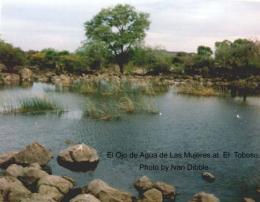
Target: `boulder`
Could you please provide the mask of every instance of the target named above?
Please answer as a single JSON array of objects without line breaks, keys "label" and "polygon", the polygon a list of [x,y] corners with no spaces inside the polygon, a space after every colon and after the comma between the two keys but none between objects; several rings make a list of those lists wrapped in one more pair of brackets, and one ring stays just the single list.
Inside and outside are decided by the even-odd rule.
[{"label": "boulder", "polygon": [[23,68],[20,70],[19,71],[20,78],[22,82],[32,82],[33,78],[33,74],[31,70],[28,68]]},{"label": "boulder", "polygon": [[209,172],[203,172],[202,174],[202,178],[206,181],[211,183],[215,181],[215,176]]},{"label": "boulder", "polygon": [[62,75],[58,76],[56,75],[54,76],[53,76],[51,80],[54,84],[58,86],[67,87],[71,85],[72,83],[72,81],[70,77],[66,75]]},{"label": "boulder", "polygon": [[143,198],[137,201],[140,202],[161,202],[163,201],[163,197],[161,192],[154,188],[151,189],[147,191],[143,194]]},{"label": "boulder", "polygon": [[153,186],[153,184],[151,180],[147,176],[143,176],[137,180],[134,184],[134,186],[139,193],[141,194],[146,191],[152,188]]},{"label": "boulder", "polygon": [[87,145],[83,144],[76,144],[78,145],[74,145],[70,146],[66,149],[60,152],[57,159],[59,164],[62,166],[71,170],[78,171],[85,171],[94,170],[96,167],[98,163],[99,159],[99,157],[96,150],[93,148]]},{"label": "boulder", "polygon": [[90,194],[81,194],[79,195],[74,198],[69,201],[71,202],[102,202],[94,196]]},{"label": "boulder", "polygon": [[75,183],[69,180],[71,179],[64,177],[52,175],[46,175],[39,180],[37,184],[37,191],[39,194],[46,195],[50,196],[53,200],[59,201],[73,188],[74,184]]},{"label": "boulder", "polygon": [[255,200],[254,199],[245,197],[244,199],[243,197],[243,202],[255,202]]},{"label": "boulder", "polygon": [[21,180],[27,187],[27,188],[31,188],[32,185],[36,185],[34,184],[41,178],[48,175],[49,174],[44,171],[43,171],[38,163],[34,163],[27,167],[23,167],[19,165],[14,164],[8,167],[6,171],[6,175],[12,176],[17,178]]},{"label": "boulder", "polygon": [[220,202],[220,200],[212,194],[207,193],[203,192],[201,192],[196,194],[195,194],[191,200],[190,202]]},{"label": "boulder", "polygon": [[153,185],[153,187],[160,191],[162,194],[164,199],[174,200],[174,199],[176,195],[176,191],[175,187],[166,183],[162,182],[155,182]]},{"label": "boulder", "polygon": [[23,199],[19,202],[57,202],[48,195],[44,195],[36,193],[33,193],[31,197],[29,198]]},{"label": "boulder", "polygon": [[28,198],[31,196],[31,192],[16,178],[11,176],[3,176],[5,177],[0,177],[0,201],[16,202],[22,200],[20,199]]},{"label": "boulder", "polygon": [[2,72],[6,70],[7,70],[6,65],[5,65],[1,63],[0,64],[0,72]]},{"label": "boulder", "polygon": [[35,142],[27,146],[26,147],[26,148],[14,155],[14,160],[16,164],[25,165],[29,165],[35,163],[37,163],[42,166],[45,165],[51,160],[52,156],[51,152],[45,148],[45,147],[40,144]]},{"label": "boulder", "polygon": [[14,156],[18,153],[13,151],[12,152],[8,152],[6,153],[0,154],[0,168],[5,168],[12,164],[13,162],[14,164]]},{"label": "boulder", "polygon": [[92,181],[91,181],[86,188],[83,188],[83,192],[85,193],[89,193],[93,195],[101,201],[104,202],[132,202],[132,195],[129,193],[121,191],[110,186],[103,181],[99,179],[97,179]]},{"label": "boulder", "polygon": [[1,75],[3,84],[6,85],[18,85],[20,82],[20,76],[18,74],[6,73],[2,73]]}]

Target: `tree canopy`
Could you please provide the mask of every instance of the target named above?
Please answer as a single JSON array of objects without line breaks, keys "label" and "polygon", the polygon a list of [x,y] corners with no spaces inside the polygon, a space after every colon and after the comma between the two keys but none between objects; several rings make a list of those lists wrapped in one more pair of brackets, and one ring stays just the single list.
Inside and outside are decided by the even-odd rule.
[{"label": "tree canopy", "polygon": [[91,20],[85,23],[86,37],[87,35],[88,40],[97,41],[101,41],[105,43],[108,49],[114,57],[115,62],[119,65],[122,74],[124,69],[124,65],[128,62],[130,54],[130,50],[137,44],[144,39],[145,35],[145,31],[149,28],[150,23],[148,19],[149,18],[149,14],[142,12],[138,12],[133,6],[119,4],[114,7],[103,9]]}]

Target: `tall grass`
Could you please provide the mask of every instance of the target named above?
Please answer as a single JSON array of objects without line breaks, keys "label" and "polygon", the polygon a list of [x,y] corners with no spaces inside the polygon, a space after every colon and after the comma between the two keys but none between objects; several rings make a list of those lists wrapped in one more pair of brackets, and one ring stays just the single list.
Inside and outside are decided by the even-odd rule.
[{"label": "tall grass", "polygon": [[133,77],[126,77],[120,78],[116,76],[100,75],[101,76],[91,77],[75,84],[72,89],[72,90],[82,94],[88,95],[89,101],[87,104],[86,115],[94,119],[107,120],[119,119],[125,113],[129,114],[138,113],[150,113],[154,114],[158,112],[154,104],[149,100],[153,99],[151,97],[168,90],[168,86],[166,84],[163,80],[147,79],[137,79]]},{"label": "tall grass", "polygon": [[30,97],[32,98],[27,98],[20,100],[19,105],[18,111],[23,113],[30,112],[40,112],[51,111],[62,112],[63,110],[63,108],[54,102],[44,97]]},{"label": "tall grass", "polygon": [[206,86],[203,85],[195,82],[191,82],[193,83],[187,83],[183,85],[181,85],[178,89],[178,93],[183,94],[191,95],[196,96],[203,96],[207,97],[212,96],[218,96],[222,94],[221,92],[212,87]]},{"label": "tall grass", "polygon": [[157,79],[146,78],[148,79],[127,78],[120,78],[116,76],[95,76],[97,77],[92,77],[88,79],[86,79],[75,84],[74,85],[71,90],[73,90],[80,93],[88,95],[93,95],[98,94],[104,96],[113,96],[123,94],[139,94],[153,96],[151,95],[156,95],[160,93],[167,92],[168,88],[168,85],[162,80],[155,78]]}]

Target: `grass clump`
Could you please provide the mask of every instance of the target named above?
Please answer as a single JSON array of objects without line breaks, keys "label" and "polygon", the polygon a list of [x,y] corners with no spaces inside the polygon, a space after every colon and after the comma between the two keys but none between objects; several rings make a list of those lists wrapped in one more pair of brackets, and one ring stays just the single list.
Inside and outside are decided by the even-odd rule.
[{"label": "grass clump", "polygon": [[129,113],[133,113],[135,110],[135,106],[133,100],[128,97],[121,97],[119,101],[119,108],[125,112]]},{"label": "grass clump", "polygon": [[108,121],[113,120],[120,120],[121,118],[124,114],[144,113],[155,114],[159,111],[155,109],[154,105],[147,101],[143,101],[143,99],[139,97],[133,96],[132,97],[124,95],[125,96],[106,97],[105,99],[101,97],[97,98],[90,98],[90,101],[88,101],[85,114],[89,117],[95,119],[100,120],[104,120]]},{"label": "grass clump", "polygon": [[207,97],[212,96],[217,96],[221,95],[221,93],[212,87],[205,86],[201,84],[195,83],[186,83],[178,88],[178,93],[183,94],[197,96],[203,96]]},{"label": "grass clump", "polygon": [[104,96],[112,96],[126,94],[139,94],[153,96],[151,95],[156,95],[163,92],[167,92],[168,86],[163,80],[150,78],[145,79],[141,79],[132,77],[126,77],[120,78],[117,76],[105,76],[102,75],[94,77],[88,78],[76,83],[72,88],[72,90],[83,94],[90,95],[96,95],[98,94]]},{"label": "grass clump", "polygon": [[159,112],[150,101],[151,97],[163,92],[166,92],[167,86],[163,80],[149,78],[145,79],[141,79],[133,77],[122,77],[107,75],[100,75],[98,76],[86,78],[80,82],[74,84],[72,91],[73,90],[82,94],[88,95],[89,101],[87,104],[86,115],[94,119],[105,120],[118,120],[123,114],[144,113],[148,113],[155,114]]},{"label": "grass clump", "polygon": [[44,97],[30,97],[32,98],[27,98],[20,100],[18,111],[18,112],[25,113],[29,112],[34,113],[40,112],[51,111],[61,112],[63,111],[62,107],[55,103],[56,102],[51,101],[48,99]]}]

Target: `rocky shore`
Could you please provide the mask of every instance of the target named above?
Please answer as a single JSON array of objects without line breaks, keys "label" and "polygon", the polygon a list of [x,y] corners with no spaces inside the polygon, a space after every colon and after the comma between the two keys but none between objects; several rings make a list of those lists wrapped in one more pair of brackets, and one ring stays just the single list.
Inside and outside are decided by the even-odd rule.
[{"label": "rocky shore", "polygon": [[[162,182],[157,181],[155,182],[146,176],[143,176],[136,180],[133,185],[138,192],[137,196],[113,187],[100,179],[95,179],[87,183],[82,187],[77,187],[74,180],[67,176],[60,176],[53,174],[48,166],[48,162],[52,159],[54,155],[42,145],[36,142],[26,146],[23,150],[17,151],[13,151],[0,154],[0,166],[3,170],[3,174],[0,177],[0,202],[7,202],[81,202],[163,202],[178,201],[178,193],[175,186]],[[99,159],[97,151],[93,148],[84,144],[70,146],[58,154],[57,160],[65,163],[65,167],[72,170],[76,167],[78,168],[83,167],[82,172],[87,172],[86,167],[94,165],[97,166]],[[209,193],[201,192],[194,195],[189,202],[217,202],[221,201],[217,197]],[[202,178],[207,181],[212,182],[216,179],[211,173],[203,173]],[[243,201],[248,202],[255,202],[250,198],[244,198]],[[64,166],[64,164],[59,165]]]},{"label": "rocky shore", "polygon": [[[119,80],[122,76],[115,72],[106,71],[102,72],[93,72],[90,74],[86,74],[78,75],[67,73],[60,74],[56,74],[55,71],[43,71],[35,67],[20,67],[16,73],[11,73],[1,72],[0,68],[0,86],[11,85],[24,85],[29,84],[33,82],[38,82],[51,83],[59,87],[71,87],[73,84],[81,82],[95,80],[96,77],[110,78],[113,80]],[[200,76],[176,75],[164,75],[154,76],[134,73],[130,75],[124,75],[129,79],[135,80],[150,79],[156,79],[163,82],[168,85],[172,85],[191,84],[195,82],[207,87],[215,87],[222,91],[229,90],[232,96],[243,96],[243,94],[260,94],[260,76],[254,76],[244,79],[229,80],[224,78],[204,78]]]}]

